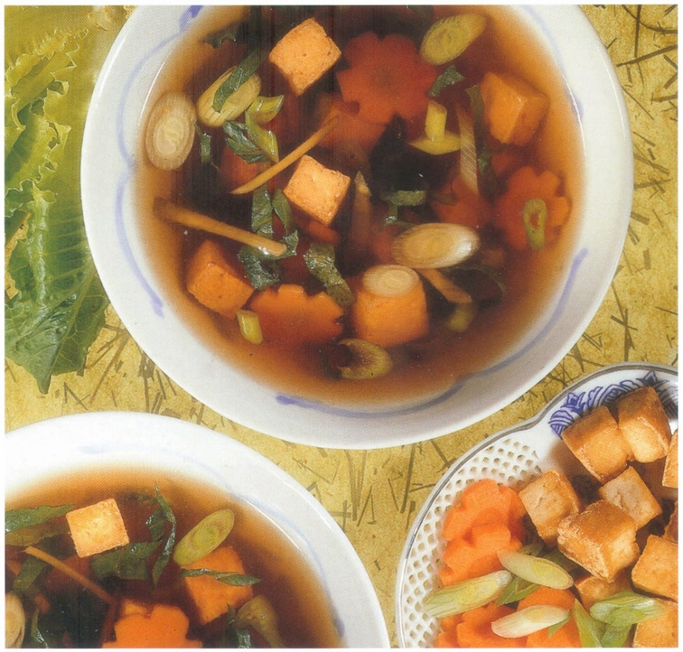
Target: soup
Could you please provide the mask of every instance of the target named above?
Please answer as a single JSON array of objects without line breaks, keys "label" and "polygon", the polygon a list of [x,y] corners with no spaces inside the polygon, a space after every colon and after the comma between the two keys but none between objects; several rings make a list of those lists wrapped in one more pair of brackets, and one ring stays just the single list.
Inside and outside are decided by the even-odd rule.
[{"label": "soup", "polygon": [[[188,323],[219,355],[280,390],[347,404],[400,402],[441,393],[461,377],[487,368],[523,339],[564,278],[580,201],[580,143],[571,104],[553,63],[505,7],[425,7],[258,7],[243,9],[215,9],[195,24],[160,72],[145,116],[137,185],[153,265]],[[159,162],[149,146],[161,106],[171,94],[180,98],[179,121],[193,124],[180,159]],[[226,79],[231,93],[218,112],[216,94]],[[232,91],[237,73],[246,81]]]},{"label": "soup", "polygon": [[23,627],[15,646],[45,647],[338,647],[340,643],[322,586],[291,541],[251,507],[232,500],[208,485],[152,476],[146,470],[91,471],[76,477],[62,477],[17,496],[8,496],[6,523],[12,531],[6,534],[6,622],[8,634],[20,630],[9,626],[11,613],[23,613]]}]

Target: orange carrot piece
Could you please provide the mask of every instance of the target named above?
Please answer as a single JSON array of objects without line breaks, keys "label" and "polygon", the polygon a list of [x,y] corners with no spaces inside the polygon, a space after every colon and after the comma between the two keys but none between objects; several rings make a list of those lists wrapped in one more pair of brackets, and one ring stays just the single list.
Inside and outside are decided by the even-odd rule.
[{"label": "orange carrot piece", "polygon": [[395,113],[408,120],[418,117],[426,111],[428,100],[427,93],[437,76],[436,69],[422,60],[413,41],[405,35],[391,34],[381,39],[373,32],[366,32],[351,40],[344,49],[344,54],[351,68],[337,72],[337,78],[344,102],[359,102],[358,116],[361,120],[387,125]]},{"label": "orange carrot piece", "polygon": [[445,573],[440,579],[453,583],[481,576],[504,568],[496,555],[500,550],[518,550],[522,545],[519,539],[513,536],[505,523],[498,521],[472,527],[470,541],[458,539],[449,542],[442,556],[443,562],[453,571],[447,575]]},{"label": "orange carrot piece", "polygon": [[386,348],[409,342],[426,336],[429,331],[429,319],[424,288],[421,281],[405,294],[395,297],[383,297],[370,292],[360,282],[354,287],[356,300],[351,308],[351,320],[356,336]]},{"label": "orange carrot piece", "polygon": [[499,521],[505,523],[514,535],[518,538],[522,538],[524,530],[521,520],[525,513],[524,505],[515,491],[504,485],[498,485],[493,479],[483,479],[465,488],[460,498],[460,504],[451,508],[445,516],[443,528],[443,536],[447,540],[463,539],[467,537],[473,526]]},{"label": "orange carrot piece", "polygon": [[437,636],[434,647],[451,648],[458,646],[456,626],[463,621],[461,614],[444,617],[440,624],[441,626],[441,631]]},{"label": "orange carrot piece", "polygon": [[235,318],[236,312],[244,306],[252,294],[254,289],[248,281],[236,256],[228,254],[222,247],[213,241],[205,240],[191,258],[188,264],[186,276],[186,285],[188,290],[201,303],[210,309],[232,319]]},{"label": "orange carrot piece", "polygon": [[529,143],[534,136],[547,111],[549,103],[548,98],[523,80],[508,74],[489,71],[484,76],[480,84],[480,88],[484,107],[484,121],[492,136],[502,143],[523,146]]},{"label": "orange carrot piece", "polygon": [[307,233],[315,241],[331,244],[338,247],[342,241],[341,235],[331,227],[320,222],[305,215],[295,212],[294,217],[298,227]]},{"label": "orange carrot piece", "polygon": [[155,604],[148,614],[137,611],[124,616],[114,623],[114,629],[117,640],[103,643],[103,647],[108,648],[193,648],[202,647],[202,643],[197,640],[190,640],[186,638],[189,627],[189,619],[179,607],[165,604]]},{"label": "orange carrot piece", "polygon": [[395,238],[403,229],[397,225],[389,225],[381,228],[376,223],[371,230],[370,243],[370,250],[377,262],[385,264],[390,264],[395,262],[393,258],[392,249],[392,245]]},{"label": "orange carrot piece", "polygon": [[255,293],[250,303],[250,308],[258,314],[264,338],[291,343],[302,342],[321,343],[334,339],[341,334],[343,327],[339,321],[345,311],[324,291],[309,297],[302,286],[293,284],[282,284],[278,289],[270,288],[264,291]]},{"label": "orange carrot piece", "polygon": [[[234,586],[226,584],[209,575],[182,577],[183,584],[194,605],[200,623],[205,624],[228,612],[230,607],[236,609],[253,597],[253,590],[251,586]],[[245,573],[245,569],[238,553],[230,546],[221,546],[198,561],[183,567],[189,569],[207,569],[223,572]]]},{"label": "orange carrot piece", "polygon": [[448,204],[435,201],[431,202],[431,206],[441,221],[445,222],[465,225],[475,229],[481,228],[490,221],[493,210],[491,204],[480,195],[475,194],[466,184],[460,176],[457,176],[445,190],[446,194],[452,192],[457,198],[454,204]]},{"label": "orange carrot piece", "polygon": [[339,115],[339,123],[337,128],[329,134],[321,141],[320,145],[325,148],[331,149],[342,146],[343,143],[351,141],[357,143],[366,154],[370,152],[381,136],[384,129],[383,125],[366,121],[358,117],[358,106],[352,103],[344,102],[342,98],[334,94],[330,99],[329,109],[323,119],[323,123],[335,115]]},{"label": "orange carrot piece", "polygon": [[233,152],[230,147],[226,146],[223,150],[221,158],[220,173],[228,189],[240,186],[252,180],[260,172],[259,163],[249,163]]},{"label": "orange carrot piece", "polygon": [[522,250],[528,247],[527,239],[523,216],[524,207],[527,201],[534,199],[542,199],[546,204],[548,215],[548,220],[546,226],[546,242],[551,241],[556,237],[557,231],[566,221],[570,212],[570,201],[565,197],[558,194],[561,183],[561,179],[554,173],[547,170],[539,173],[530,166],[525,166],[515,171],[509,178],[507,191],[497,200],[495,208],[495,222],[503,231],[507,242],[516,249]]},{"label": "orange carrot piece", "polygon": [[504,638],[497,635],[491,630],[491,623],[496,620],[514,612],[514,610],[506,606],[493,603],[464,613],[462,622],[456,626],[458,647],[524,647],[525,638]]},{"label": "orange carrot piece", "polygon": [[[527,647],[548,647],[552,648],[565,647],[581,647],[579,631],[575,620],[572,618],[549,637],[547,628],[531,634],[527,637]],[[540,586],[536,591],[521,600],[518,605],[517,610],[536,605],[549,605],[571,610],[576,599],[572,592],[568,590],[563,590]]]}]

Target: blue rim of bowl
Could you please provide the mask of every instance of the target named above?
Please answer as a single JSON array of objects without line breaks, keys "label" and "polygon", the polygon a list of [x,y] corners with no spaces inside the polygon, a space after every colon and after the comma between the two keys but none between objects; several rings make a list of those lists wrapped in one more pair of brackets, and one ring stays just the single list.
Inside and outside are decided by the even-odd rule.
[{"label": "blue rim of bowl", "polygon": [[[678,371],[675,367],[654,363],[623,362],[605,367],[588,374],[578,380],[554,397],[536,415],[521,423],[490,435],[453,462],[432,490],[415,517],[399,559],[395,590],[395,612],[396,630],[400,648],[405,646],[403,631],[403,620],[400,603],[406,568],[406,563],[418,532],[437,498],[455,474],[459,472],[467,463],[493,443],[514,434],[528,430],[542,422],[550,414],[548,421],[553,433],[559,438],[565,427],[577,418],[599,405],[610,404],[622,395],[644,386],[651,386],[657,389],[668,417],[676,420],[678,416]],[[580,391],[587,385],[592,385],[599,377],[622,372],[633,373],[630,377],[602,386],[597,386],[587,391]]]}]

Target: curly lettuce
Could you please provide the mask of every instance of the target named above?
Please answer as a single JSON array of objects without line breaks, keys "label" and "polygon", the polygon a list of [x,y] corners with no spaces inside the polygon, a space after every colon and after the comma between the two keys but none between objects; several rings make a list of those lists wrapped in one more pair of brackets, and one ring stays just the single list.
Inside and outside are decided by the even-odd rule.
[{"label": "curly lettuce", "polygon": [[5,355],[34,375],[41,392],[47,393],[53,375],[83,369],[88,349],[101,330],[108,301],[94,267],[85,234],[80,197],[80,153],[87,110],[97,76],[107,54],[127,15],[122,7],[54,6],[9,6],[5,8],[5,233],[9,251],[5,300]]}]

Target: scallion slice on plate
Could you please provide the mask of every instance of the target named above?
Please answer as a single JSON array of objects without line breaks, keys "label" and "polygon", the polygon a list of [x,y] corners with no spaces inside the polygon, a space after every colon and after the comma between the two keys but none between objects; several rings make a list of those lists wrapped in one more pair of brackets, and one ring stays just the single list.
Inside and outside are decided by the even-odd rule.
[{"label": "scallion slice on plate", "polygon": [[441,618],[451,615],[462,613],[485,605],[493,601],[512,580],[512,575],[507,570],[493,572],[484,576],[457,583],[440,589],[427,598],[423,606],[426,613],[434,617]]}]

